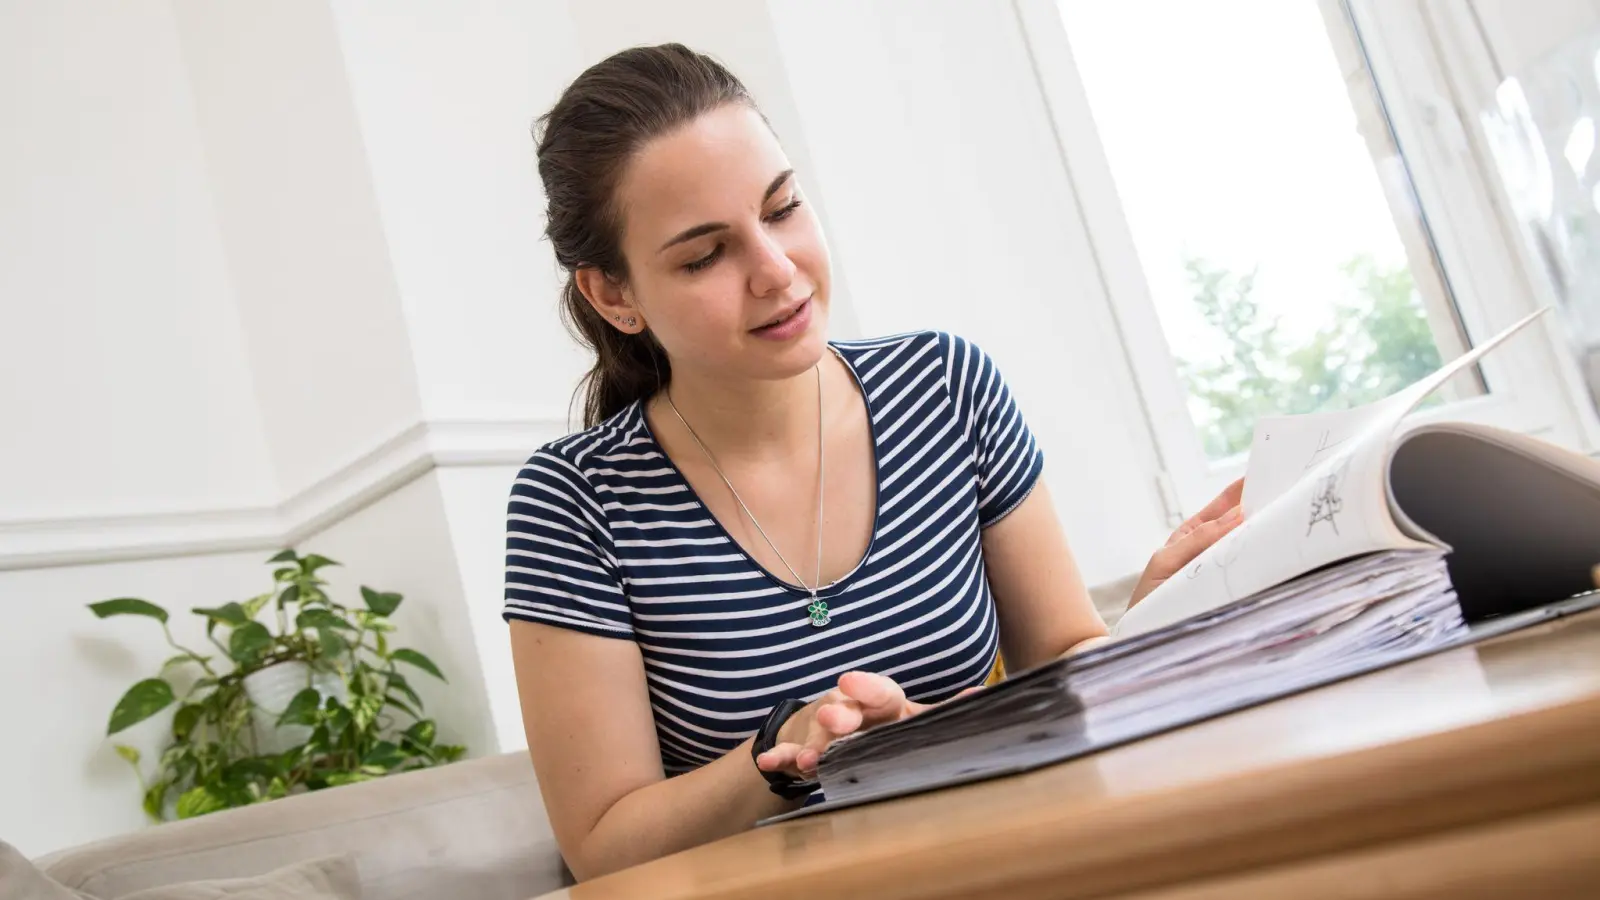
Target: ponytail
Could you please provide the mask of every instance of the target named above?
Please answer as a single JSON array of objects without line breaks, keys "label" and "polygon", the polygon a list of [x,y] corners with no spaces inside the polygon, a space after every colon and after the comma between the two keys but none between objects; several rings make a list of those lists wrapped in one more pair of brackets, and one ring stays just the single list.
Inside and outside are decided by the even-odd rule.
[{"label": "ponytail", "polygon": [[569,276],[561,297],[563,319],[575,339],[594,354],[596,360],[579,384],[578,391],[583,397],[583,423],[586,428],[599,424],[638,400],[646,399],[670,382],[670,362],[658,341],[647,330],[637,334],[626,333],[610,326],[584,297],[577,285],[575,276]]}]

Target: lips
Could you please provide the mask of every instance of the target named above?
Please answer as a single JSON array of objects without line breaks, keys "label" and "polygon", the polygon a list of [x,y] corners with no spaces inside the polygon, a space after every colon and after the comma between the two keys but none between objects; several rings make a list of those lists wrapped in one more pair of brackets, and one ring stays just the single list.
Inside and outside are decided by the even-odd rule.
[{"label": "lips", "polygon": [[767,321],[751,330],[758,331],[778,326],[792,318],[805,308],[812,298],[808,297],[775,315]]},{"label": "lips", "polygon": [[811,326],[813,299],[809,297],[797,305],[776,313],[763,325],[750,329],[749,333],[754,336],[766,340],[782,342],[788,341],[808,332]]}]

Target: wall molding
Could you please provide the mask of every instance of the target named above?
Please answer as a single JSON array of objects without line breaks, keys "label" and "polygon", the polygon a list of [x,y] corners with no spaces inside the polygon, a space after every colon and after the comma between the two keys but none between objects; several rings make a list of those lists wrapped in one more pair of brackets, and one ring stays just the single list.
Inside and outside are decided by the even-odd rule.
[{"label": "wall molding", "polygon": [[434,469],[467,466],[522,464],[537,447],[570,431],[565,418],[550,416],[515,420],[434,420],[417,422],[384,439],[315,482],[292,493],[275,505],[175,511],[159,510],[112,516],[78,516],[41,519],[0,519],[0,571],[82,565],[231,552],[270,551],[294,545],[365,508]]}]

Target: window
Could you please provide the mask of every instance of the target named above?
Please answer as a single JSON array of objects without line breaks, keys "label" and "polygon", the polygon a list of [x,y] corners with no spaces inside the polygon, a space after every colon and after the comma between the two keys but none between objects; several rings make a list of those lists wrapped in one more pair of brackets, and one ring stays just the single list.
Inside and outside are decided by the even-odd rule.
[{"label": "window", "polygon": [[[1515,250],[1496,228],[1492,194],[1474,150],[1450,130],[1454,109],[1436,100],[1451,74],[1438,48],[1442,24],[1426,15],[1424,0],[1347,5],[1339,0],[1121,0],[1020,0],[1019,7],[1055,125],[1162,458],[1173,518],[1192,510],[1241,471],[1257,417],[1320,411],[1371,402],[1405,387],[1535,306],[1530,287],[1516,279]],[[1582,443],[1581,424],[1547,397],[1559,394],[1547,347],[1523,347],[1519,353],[1497,352],[1482,368],[1456,378],[1431,404],[1438,411]]]}]

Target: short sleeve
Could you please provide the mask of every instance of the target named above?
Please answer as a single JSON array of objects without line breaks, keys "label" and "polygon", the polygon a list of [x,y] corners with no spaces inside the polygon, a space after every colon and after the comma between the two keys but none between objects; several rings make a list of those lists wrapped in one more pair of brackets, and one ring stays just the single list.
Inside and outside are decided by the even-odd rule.
[{"label": "short sleeve", "polygon": [[603,510],[583,473],[560,454],[545,448],[534,455],[520,471],[514,483],[508,506],[506,573],[504,619],[539,622],[607,637],[633,638],[631,619]]},{"label": "short sleeve", "polygon": [[977,478],[979,524],[982,529],[997,523],[1024,501],[1035,488],[1042,473],[1043,456],[998,367],[988,355],[968,340],[947,334],[946,379],[959,424],[972,451]]}]

